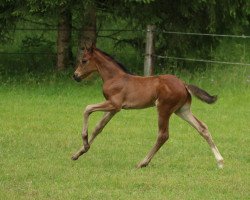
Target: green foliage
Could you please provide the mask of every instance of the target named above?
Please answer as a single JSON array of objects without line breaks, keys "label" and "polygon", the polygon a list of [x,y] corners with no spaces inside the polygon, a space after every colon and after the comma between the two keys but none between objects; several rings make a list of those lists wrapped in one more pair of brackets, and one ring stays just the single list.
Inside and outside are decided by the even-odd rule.
[{"label": "green foliage", "polygon": [[[55,61],[55,52],[53,46],[54,48],[54,42],[51,41],[45,38],[41,35],[40,36],[36,35],[35,35],[31,37],[30,36],[26,36],[22,41],[20,48],[20,52],[26,53],[30,54],[26,64],[27,64],[28,69],[26,70],[31,71],[37,71],[35,72],[42,71],[47,71]],[[49,65],[47,66],[41,63],[44,63],[44,62]]]},{"label": "green foliage", "polygon": [[[11,33],[13,33],[13,28],[14,30],[17,21],[20,16],[20,12],[19,10],[21,7],[20,1],[11,1],[13,0],[5,1],[5,0],[0,3],[0,43],[5,43],[13,38],[11,38]],[[16,8],[19,7],[19,9]]]},{"label": "green foliage", "polygon": [[135,2],[140,3],[148,4],[155,1],[156,0],[125,0],[125,3]]},{"label": "green foliage", "polygon": [[53,53],[54,42],[51,41],[46,39],[41,36],[36,35],[32,37],[28,36],[26,36],[22,41],[21,48],[19,49],[23,52],[38,52],[45,53],[45,52],[49,54],[49,53]]},{"label": "green foliage", "polygon": [[[107,0],[70,1],[66,0],[60,1],[41,0],[43,1],[34,0],[16,1],[10,0],[3,2],[0,6],[1,11],[0,18],[0,42],[14,40],[17,35],[12,33],[17,24],[23,27],[24,22],[19,20],[32,21],[30,28],[37,27],[34,22],[40,23],[42,28],[55,28],[58,21],[58,11],[60,6],[69,6],[72,12],[73,26],[73,32],[72,43],[76,51],[78,43],[79,33],[75,30],[81,28],[84,22],[83,15],[90,4],[96,6],[97,18],[97,30],[102,29],[138,29],[145,30],[146,25],[151,24],[155,24],[157,28],[155,33],[156,37],[156,54],[180,57],[186,57],[206,59],[214,59],[214,54],[210,49],[214,50],[223,41],[217,38],[202,36],[178,35],[165,33],[164,30],[171,31],[209,33],[250,35],[249,23],[250,17],[249,1],[245,0],[234,1],[226,0],[178,0],[174,1],[168,0],[125,0],[121,1]],[[100,31],[97,46],[102,47],[109,52],[113,50],[113,46],[121,48],[126,51],[129,45],[134,48],[133,53],[138,54],[140,58],[144,54],[145,38],[145,33],[139,34],[135,32],[121,33],[120,31],[103,35]],[[184,61],[163,60],[157,60],[157,66],[165,66],[186,68],[193,70],[199,68],[203,70],[204,63],[192,63]],[[54,32],[52,37],[55,44],[56,38],[55,39],[56,32]],[[41,49],[47,48],[45,44],[41,44]],[[32,48],[36,47],[36,41],[33,40],[34,44]],[[133,71],[140,71],[139,68]],[[109,42],[102,42],[104,40]],[[139,61],[137,64],[143,62]]]},{"label": "green foliage", "polygon": [[[157,28],[156,37],[156,54],[181,57],[190,57],[206,59],[211,59],[212,55],[210,50],[211,46],[215,49],[220,42],[218,38],[203,36],[178,35],[165,33],[164,30],[168,31],[204,33],[233,34],[242,34],[249,35],[248,25],[249,23],[249,13],[248,9],[249,1],[244,0],[232,2],[228,0],[220,1],[215,0],[211,1],[207,0],[191,0],[179,0],[175,1],[157,0],[159,1],[154,1],[149,4],[142,4],[135,1],[130,1],[124,5],[117,3],[115,7],[115,15],[127,18],[129,27],[145,29],[147,24],[155,24]],[[179,67],[196,68],[195,66],[190,66],[186,61],[179,61],[176,63]],[[162,60],[162,65],[171,63]],[[197,67],[202,67],[204,64],[197,64]]]},{"label": "green foliage", "polygon": [[[56,37],[54,35],[46,32],[36,31],[27,32],[21,31],[17,31],[14,35],[15,41],[14,39],[12,43],[8,43],[0,47],[1,52],[0,67],[0,74],[4,79],[8,79],[8,77],[15,77],[19,78],[20,77],[25,76],[30,73],[35,74],[38,76],[42,73],[47,73],[53,71],[55,68],[56,53],[55,46],[55,42],[52,40]],[[25,28],[25,24],[21,24],[24,26]]]}]

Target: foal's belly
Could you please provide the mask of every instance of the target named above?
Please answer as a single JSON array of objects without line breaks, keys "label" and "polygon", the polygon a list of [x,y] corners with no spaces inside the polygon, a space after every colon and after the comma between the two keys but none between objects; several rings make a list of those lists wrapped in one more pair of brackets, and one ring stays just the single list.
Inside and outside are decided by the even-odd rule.
[{"label": "foal's belly", "polygon": [[156,90],[151,87],[152,88],[146,88],[142,86],[141,87],[133,88],[133,90],[128,90],[124,98],[122,106],[123,109],[140,109],[155,106],[155,103],[157,96],[155,91]]},{"label": "foal's belly", "polygon": [[149,101],[151,102],[138,102],[134,101],[136,102],[124,102],[122,106],[122,109],[141,109],[150,107],[155,106],[155,102]]}]

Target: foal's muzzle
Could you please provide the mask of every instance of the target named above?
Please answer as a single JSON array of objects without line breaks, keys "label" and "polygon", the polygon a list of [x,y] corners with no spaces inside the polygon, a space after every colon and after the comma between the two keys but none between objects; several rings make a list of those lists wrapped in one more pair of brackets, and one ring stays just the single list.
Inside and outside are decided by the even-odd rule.
[{"label": "foal's muzzle", "polygon": [[74,73],[73,78],[78,82],[82,81],[81,80],[81,77],[75,74]]}]

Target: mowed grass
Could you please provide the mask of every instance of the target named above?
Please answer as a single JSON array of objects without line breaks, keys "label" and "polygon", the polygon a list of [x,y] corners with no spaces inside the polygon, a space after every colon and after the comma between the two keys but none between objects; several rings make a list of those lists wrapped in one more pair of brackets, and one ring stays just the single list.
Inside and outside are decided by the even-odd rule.
[{"label": "mowed grass", "polygon": [[[147,168],[136,170],[135,166],[148,152],[155,142],[157,134],[157,120],[155,108],[140,110],[122,111],[115,116],[95,141],[88,153],[76,161],[70,160],[71,156],[81,145],[82,113],[86,105],[103,101],[100,82],[83,82],[79,84],[72,81],[58,81],[35,83],[4,83],[0,87],[0,199],[121,199],[250,199],[250,153],[249,149],[250,137],[249,131],[250,113],[250,101],[249,78],[246,69],[243,73],[238,68],[238,74],[234,71],[222,73],[212,73],[206,76],[183,77],[183,79],[196,84],[213,93],[219,93],[219,101],[213,105],[208,105],[194,99],[192,109],[196,116],[207,124],[214,139],[225,160],[224,169],[218,170],[215,160],[207,144],[192,127],[177,117],[173,115],[170,122],[170,139],[159,151]],[[91,116],[89,134],[102,115],[102,113],[95,113]]]}]

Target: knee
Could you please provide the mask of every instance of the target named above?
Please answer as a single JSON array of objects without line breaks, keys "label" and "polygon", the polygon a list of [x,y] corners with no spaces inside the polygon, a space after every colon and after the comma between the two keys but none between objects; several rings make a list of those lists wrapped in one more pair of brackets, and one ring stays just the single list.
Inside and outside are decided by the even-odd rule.
[{"label": "knee", "polygon": [[85,117],[86,116],[87,116],[91,114],[91,108],[88,104],[88,107],[87,105],[83,113]]}]

